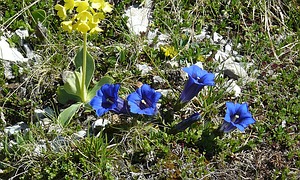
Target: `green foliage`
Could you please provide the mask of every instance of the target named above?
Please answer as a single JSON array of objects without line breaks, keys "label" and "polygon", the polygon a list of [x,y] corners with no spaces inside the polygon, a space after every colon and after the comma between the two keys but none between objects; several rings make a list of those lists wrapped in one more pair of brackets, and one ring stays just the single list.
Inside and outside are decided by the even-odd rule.
[{"label": "green foliage", "polygon": [[[182,67],[188,63],[202,62],[205,69],[215,73],[218,64],[211,60],[214,53],[222,47],[213,44],[207,39],[197,43],[190,32],[198,35],[204,26],[211,32],[217,32],[232,41],[233,49],[243,56],[242,63],[254,63],[247,71],[253,81],[245,84],[238,82],[242,88],[242,96],[235,99],[226,91],[224,84],[228,79],[217,75],[215,87],[209,87],[179,112],[173,113],[172,108],[174,104],[173,97],[164,97],[160,102],[168,114],[168,122],[162,122],[162,117],[155,119],[131,117],[119,117],[109,114],[103,117],[113,123],[96,137],[89,136],[78,141],[71,138],[74,132],[90,128],[90,119],[95,113],[81,107],[87,107],[81,101],[80,92],[82,75],[80,70],[83,51],[75,52],[82,40],[79,34],[67,34],[60,31],[58,18],[53,14],[54,1],[40,1],[25,11],[21,11],[35,1],[27,0],[22,3],[10,1],[0,1],[0,16],[1,28],[12,31],[21,28],[29,29],[31,37],[27,40],[34,46],[35,52],[42,56],[43,64],[35,67],[23,76],[19,72],[19,65],[14,65],[12,70],[17,79],[7,81],[4,77],[4,67],[0,63],[0,110],[7,124],[2,123],[2,115],[0,114],[1,127],[12,125],[20,121],[24,121],[31,125],[29,133],[21,132],[13,136],[7,136],[0,132],[0,168],[3,172],[0,178],[7,179],[12,177],[22,179],[191,179],[207,178],[224,179],[250,177],[256,179],[295,179],[299,177],[300,160],[299,141],[299,75],[299,3],[295,1],[261,1],[255,0],[244,2],[235,0],[231,1],[159,1],[153,4],[152,23],[149,30],[157,29],[162,33],[169,34],[170,38],[167,43],[180,53],[173,60]],[[126,18],[121,17],[126,8],[139,1],[125,1],[116,2],[114,10],[103,27],[105,32],[88,37],[92,43],[87,56],[86,93],[88,102],[103,84],[116,82],[121,83],[120,97],[133,90],[137,81],[151,84],[154,88],[169,89],[173,90],[170,96],[178,96],[184,83],[170,72],[175,70],[165,65],[170,59],[159,49],[154,49],[157,39],[150,45],[144,42],[146,36],[132,37],[126,25]],[[218,130],[225,112],[224,101],[247,102],[257,122],[243,134],[237,131],[222,136]],[[60,132],[51,132],[37,125],[33,117],[34,109],[48,106],[51,100],[55,109],[64,109],[55,121],[65,128]],[[53,151],[47,143],[47,149],[38,156],[32,152],[39,142],[49,142],[58,136],[63,136],[71,139],[70,143],[60,151]],[[200,112],[202,119],[183,132],[169,135],[169,129],[195,111]],[[45,41],[35,40],[33,31],[36,21],[41,21],[48,29],[49,35]],[[154,67],[150,74],[143,76],[134,66],[138,63]],[[61,73],[66,68],[74,71],[66,84],[62,84]],[[155,84],[151,78],[157,74],[168,82]],[[13,36],[8,40],[14,47],[19,48],[17,37]],[[16,19],[10,20],[16,13],[21,13]],[[25,89],[26,95],[22,95],[21,89]],[[74,64],[69,62],[75,55]],[[192,31],[182,31],[188,28]],[[70,123],[72,118],[76,123]]]},{"label": "green foliage", "polygon": [[67,108],[62,112],[59,114],[58,119],[58,125],[59,123],[62,127],[66,127],[70,122],[74,115],[78,112],[79,108],[84,104],[81,103],[78,103],[74,104]]}]

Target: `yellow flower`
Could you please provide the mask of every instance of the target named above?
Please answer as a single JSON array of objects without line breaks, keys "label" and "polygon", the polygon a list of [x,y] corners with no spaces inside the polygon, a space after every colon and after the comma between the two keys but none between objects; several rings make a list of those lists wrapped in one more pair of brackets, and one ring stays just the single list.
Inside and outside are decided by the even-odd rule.
[{"label": "yellow flower", "polygon": [[166,57],[171,57],[171,58],[175,57],[178,53],[173,46],[168,46],[170,45],[163,47],[161,47],[161,49],[165,54]]},{"label": "yellow flower", "polygon": [[65,4],[64,6],[66,10],[73,10],[73,9],[75,5],[75,4],[74,0],[64,0]]},{"label": "yellow flower", "polygon": [[102,6],[102,11],[105,13],[109,12],[108,13],[112,11],[113,9],[112,10],[112,5],[107,2],[106,1],[103,7]]},{"label": "yellow flower", "polygon": [[75,1],[75,7],[77,7],[76,11],[80,13],[81,12],[87,10],[88,10],[89,6],[89,5],[88,1]]},{"label": "yellow flower", "polygon": [[59,11],[57,13],[59,17],[63,20],[66,19],[67,16],[65,7],[59,4],[56,4],[55,6],[55,10]]},{"label": "yellow flower", "polygon": [[103,8],[105,1],[103,0],[91,0],[92,4],[91,2],[91,7],[95,9],[100,10],[102,6]]},{"label": "yellow flower", "polygon": [[92,8],[99,10],[101,10],[105,13],[107,12],[111,12],[112,10],[112,5],[107,2],[106,2],[103,0],[91,0]]},{"label": "yellow flower", "polygon": [[64,30],[70,33],[72,30],[72,21],[64,21],[61,23],[63,30]]},{"label": "yellow flower", "polygon": [[[104,0],[64,0],[65,4],[63,6],[59,4],[55,5],[55,9],[58,11],[57,13],[59,17],[63,20],[67,19],[68,20],[62,22],[61,25],[64,30],[68,32],[70,32],[73,30],[77,30],[82,33],[88,33],[90,30],[90,33],[94,33],[103,31],[102,29],[98,27],[98,25],[104,18],[105,20],[105,13],[110,12],[112,11],[112,7],[109,3]],[[74,8],[76,8],[76,12],[73,11]],[[71,15],[67,16],[67,12]]]},{"label": "yellow flower", "polygon": [[80,21],[88,22],[86,21],[91,20],[93,19],[93,15],[89,12],[87,11],[83,11],[81,12],[77,15],[77,19]]},{"label": "yellow flower", "polygon": [[86,22],[80,22],[78,25],[77,30],[82,33],[87,33],[90,29],[90,28]]},{"label": "yellow flower", "polygon": [[99,32],[103,32],[103,30],[97,26],[93,28],[90,30],[91,35],[92,34]]},{"label": "yellow flower", "polygon": [[99,13],[95,13],[93,16],[93,22],[97,22],[98,24],[101,20],[105,19],[105,15],[101,12]]}]

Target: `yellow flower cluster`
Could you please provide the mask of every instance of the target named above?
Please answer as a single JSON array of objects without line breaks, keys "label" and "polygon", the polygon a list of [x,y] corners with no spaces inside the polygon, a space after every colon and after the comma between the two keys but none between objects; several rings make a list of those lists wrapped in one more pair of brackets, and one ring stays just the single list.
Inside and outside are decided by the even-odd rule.
[{"label": "yellow flower cluster", "polygon": [[[107,2],[104,1],[106,0],[83,0],[85,1],[77,0],[64,0],[65,3],[64,6],[57,4],[55,6],[55,10],[57,10],[57,13],[59,17],[63,20],[64,20],[61,24],[62,28],[66,31],[68,32],[72,32],[72,30],[76,30],[82,33],[94,33],[103,31],[102,29],[98,27],[98,23],[105,18],[105,13],[108,13],[112,11],[112,5]],[[75,14],[71,17],[73,18],[68,18],[67,12],[71,13],[69,14]]]},{"label": "yellow flower cluster", "polygon": [[164,53],[166,57],[169,57],[174,58],[178,53],[173,46],[165,45],[167,46],[162,46],[160,47],[161,49]]}]

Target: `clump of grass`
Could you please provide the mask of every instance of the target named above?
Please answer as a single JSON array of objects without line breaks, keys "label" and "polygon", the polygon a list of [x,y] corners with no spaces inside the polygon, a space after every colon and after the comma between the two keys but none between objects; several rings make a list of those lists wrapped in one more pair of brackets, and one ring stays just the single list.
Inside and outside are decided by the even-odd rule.
[{"label": "clump of grass", "polygon": [[[129,1],[123,1],[115,4],[115,12],[108,17],[104,33],[100,36],[91,36],[94,46],[89,49],[96,62],[96,80],[104,75],[109,75],[122,85],[121,94],[127,94],[134,88],[137,81],[152,84],[152,75],[159,75],[169,82],[160,86],[164,88],[174,88],[174,94],[179,95],[183,82],[174,81],[168,71],[173,71],[165,66],[165,62],[172,59],[182,66],[185,62],[196,63],[199,56],[203,57],[211,51],[216,51],[220,47],[211,44],[209,40],[198,43],[192,38],[192,34],[199,34],[205,25],[212,32],[217,32],[232,41],[239,54],[243,55],[245,63],[254,63],[247,73],[251,74],[256,70],[255,80],[242,86],[242,96],[236,99],[237,102],[247,102],[257,122],[254,126],[246,130],[245,135],[236,131],[221,137],[216,133],[225,113],[224,102],[231,99],[230,94],[224,93],[222,85],[227,79],[218,76],[216,82],[219,86],[200,93],[183,111],[173,116],[170,122],[162,123],[158,120],[149,122],[142,118],[134,120],[131,125],[127,123],[113,124],[100,133],[99,137],[89,136],[81,140],[72,140],[71,135],[78,130],[88,128],[85,118],[93,113],[75,116],[74,122],[60,133],[50,133],[36,124],[32,118],[34,108],[47,106],[53,101],[55,110],[64,107],[55,101],[56,86],[62,85],[61,73],[64,69],[75,70],[71,61],[81,40],[74,34],[66,34],[57,28],[60,21],[54,15],[53,2],[46,3],[41,1],[31,6],[30,10],[43,8],[49,16],[43,23],[48,29],[47,39],[43,41],[30,37],[30,42],[34,42],[35,51],[42,56],[43,62],[30,69],[26,75],[28,79],[24,83],[19,79],[14,80],[18,86],[14,87],[1,77],[0,110],[8,124],[14,124],[21,120],[30,124],[30,131],[9,137],[1,133],[0,168],[3,172],[1,178],[45,179],[72,178],[104,179],[125,178],[164,178],[168,179],[227,178],[233,179],[248,178],[297,179],[299,175],[300,161],[298,123],[299,111],[299,60],[298,56],[299,42],[299,24],[297,24],[299,5],[296,1],[286,2],[251,1],[246,3],[237,1],[193,1],[157,1],[153,7],[153,20],[150,30],[157,28],[163,33],[170,34],[169,45],[179,52],[174,58],[167,57],[160,51],[143,43],[147,36],[137,37],[131,36],[122,17],[125,8],[133,3]],[[4,23],[6,29],[15,30],[20,27],[28,28],[33,20],[26,8],[29,4],[12,3],[8,1],[0,4],[9,7],[10,11],[1,20],[5,22],[12,17],[18,17],[8,25]],[[182,120],[193,111],[202,111],[202,119],[183,132],[175,134],[168,134],[169,128]],[[58,152],[53,149],[46,143],[47,149],[38,156],[32,152],[41,140],[49,142],[60,136],[67,137],[69,143]],[[142,76],[135,67],[135,63],[146,63],[154,68],[150,75]],[[206,68],[214,73],[217,64],[206,59],[200,58]],[[173,101],[169,98],[162,98],[167,110],[171,110]],[[27,88],[25,96],[19,96],[17,89]],[[117,122],[114,116],[108,115],[103,117]],[[191,28],[191,34],[183,31]],[[3,68],[0,68],[0,76],[3,76]],[[236,48],[240,42],[242,48]],[[17,142],[9,146],[10,141]]]}]

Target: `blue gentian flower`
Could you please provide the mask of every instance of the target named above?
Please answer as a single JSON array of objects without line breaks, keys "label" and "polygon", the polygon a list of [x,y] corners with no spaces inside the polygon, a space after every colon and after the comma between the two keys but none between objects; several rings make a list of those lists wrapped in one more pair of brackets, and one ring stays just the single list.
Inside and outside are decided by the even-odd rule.
[{"label": "blue gentian flower", "polygon": [[221,131],[226,132],[230,132],[237,128],[241,131],[243,132],[247,126],[256,122],[253,118],[251,114],[248,109],[247,103],[243,103],[243,104],[236,103],[236,104],[232,102],[226,102],[226,108],[227,106],[226,114],[224,120],[224,122],[220,129]]},{"label": "blue gentian flower", "polygon": [[191,65],[193,66],[183,68],[183,70],[187,73],[188,73],[189,78],[186,84],[185,85],[183,90],[180,96],[180,99],[181,103],[185,103],[189,101],[195,96],[196,96],[203,87],[209,85],[207,86],[211,86],[215,85],[214,78],[215,78],[214,74],[210,73],[209,74],[206,70],[202,70],[199,66],[195,65]]},{"label": "blue gentian flower", "polygon": [[157,109],[156,106],[157,102],[160,98],[161,97],[161,93],[159,92],[157,92],[148,85],[146,84],[144,84],[134,92],[132,93],[127,97],[128,103],[130,107],[130,112],[136,114],[154,115],[155,114],[157,113]]},{"label": "blue gentian flower", "polygon": [[199,113],[195,113],[189,117],[188,118],[183,120],[172,128],[171,131],[173,134],[183,131],[189,127],[195,122],[197,122],[200,118],[201,117]]},{"label": "blue gentian flower", "polygon": [[109,111],[112,111],[118,114],[128,114],[128,104],[123,99],[118,96],[118,92],[120,87],[120,84],[104,84],[97,92],[95,97],[90,101],[90,104],[96,112],[96,113],[98,116],[102,116],[104,114]]}]

